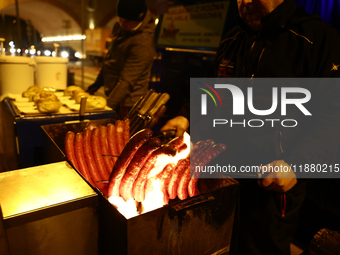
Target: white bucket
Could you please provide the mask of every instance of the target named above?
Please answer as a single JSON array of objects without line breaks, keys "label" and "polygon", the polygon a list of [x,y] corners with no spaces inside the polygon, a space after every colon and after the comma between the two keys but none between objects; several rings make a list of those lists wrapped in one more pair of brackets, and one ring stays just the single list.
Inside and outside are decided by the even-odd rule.
[{"label": "white bucket", "polygon": [[0,56],[0,95],[6,95],[9,93],[18,94],[22,94],[22,92],[26,91],[29,87],[34,85],[34,71],[36,67],[36,63],[32,58],[20,56]]},{"label": "white bucket", "polygon": [[47,87],[51,87],[58,90],[62,90],[66,89],[67,85],[67,69],[68,59],[59,57],[51,57],[37,56],[33,58],[37,64],[37,68],[35,74],[36,81],[36,85],[42,88]]}]

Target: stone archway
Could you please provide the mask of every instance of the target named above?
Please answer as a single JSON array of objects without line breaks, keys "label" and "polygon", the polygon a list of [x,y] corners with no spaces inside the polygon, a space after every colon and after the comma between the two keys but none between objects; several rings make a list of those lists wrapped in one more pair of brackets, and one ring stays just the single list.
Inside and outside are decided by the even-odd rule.
[{"label": "stone archway", "polygon": [[[30,20],[31,23],[40,34],[42,38],[43,37],[56,36],[61,36],[77,34],[81,34],[81,28],[80,24],[75,15],[71,15],[63,9],[54,5],[50,4],[46,2],[38,1],[29,2],[25,1],[22,1],[18,3],[19,9],[19,17],[24,20]],[[10,4],[0,10],[0,14],[3,14],[12,16],[16,16],[15,4]],[[64,26],[66,22],[68,26]]]}]

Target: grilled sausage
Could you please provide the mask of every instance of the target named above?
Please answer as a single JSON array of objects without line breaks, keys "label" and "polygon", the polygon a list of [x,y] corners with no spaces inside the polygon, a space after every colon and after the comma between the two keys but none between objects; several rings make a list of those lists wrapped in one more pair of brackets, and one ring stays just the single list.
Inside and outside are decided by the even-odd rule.
[{"label": "grilled sausage", "polygon": [[75,137],[75,142],[74,146],[75,150],[75,156],[76,156],[79,167],[79,171],[88,182],[92,184],[91,185],[95,187],[96,186],[92,179],[92,178],[88,169],[84,154],[83,138],[82,133],[77,133]]},{"label": "grilled sausage", "polygon": [[[99,126],[99,134],[101,151],[102,155],[109,155],[108,140],[108,136],[107,127],[105,126]],[[113,168],[113,163],[111,158],[107,156],[102,156],[107,170],[108,174],[110,174]]]},{"label": "grilled sausage", "polygon": [[105,196],[107,196],[107,186],[109,186],[105,183],[98,182],[98,181],[102,181],[102,179],[98,172],[95,160],[93,155],[91,142],[92,132],[90,129],[86,128],[83,131],[83,144],[85,160],[86,160],[89,172],[96,187],[98,187]]},{"label": "grilled sausage", "polygon": [[102,179],[102,181],[105,181],[109,179],[109,175],[106,169],[104,161],[101,150],[99,130],[99,128],[97,127],[92,130],[91,145],[93,153],[94,158],[96,163],[98,172]]},{"label": "grilled sausage", "polygon": [[181,200],[183,200],[187,198],[188,196],[188,186],[190,179],[190,165],[186,167],[182,176],[178,184],[177,193],[178,198]]},{"label": "grilled sausage", "polygon": [[130,119],[126,119],[125,121],[124,119],[124,128],[123,133],[124,145],[126,145],[130,138]]},{"label": "grilled sausage", "polygon": [[136,153],[128,167],[122,179],[120,186],[120,194],[122,198],[126,201],[127,201],[133,197],[132,192],[133,185],[135,180],[137,177],[140,170],[153,152],[158,148],[161,146],[161,140],[158,138],[153,137],[155,138],[152,138],[142,146],[141,147]]},{"label": "grilled sausage", "polygon": [[168,191],[168,185],[173,171],[176,165],[172,163],[168,163],[164,168],[157,176],[157,180],[158,178],[160,181],[160,185],[161,191],[163,194],[163,205],[164,205],[168,204],[169,200]]},{"label": "grilled sausage", "polygon": [[[111,123],[107,125],[108,139],[108,143],[109,151],[110,155],[117,156],[119,156],[119,154],[117,150],[116,137],[116,128],[114,124]],[[119,157],[111,157],[113,164],[114,165],[118,158]]]},{"label": "grilled sausage", "polygon": [[139,172],[138,176],[133,185],[133,191],[132,189],[134,199],[139,202],[140,202],[144,201],[145,197],[145,184],[151,169],[152,169],[157,161],[158,158],[162,155],[175,156],[177,152],[175,147],[167,144],[154,151],[145,163]]},{"label": "grilled sausage", "polygon": [[186,199],[188,196],[188,187],[190,180],[190,173],[194,171],[197,164],[200,158],[206,151],[206,150],[214,144],[214,140],[204,140],[197,143],[196,142],[196,147],[195,149],[192,153],[190,158],[190,162],[189,166],[186,167],[183,174],[178,183],[177,194],[178,198],[182,200]]},{"label": "grilled sausage", "polygon": [[179,161],[175,167],[172,174],[168,185],[168,189],[169,199],[175,199],[177,195],[177,192],[178,184],[185,170],[189,165],[190,167],[190,156],[188,156],[188,157]]},{"label": "grilled sausage", "polygon": [[132,159],[140,147],[152,137],[153,133],[151,129],[143,129],[138,132],[132,136],[120,155],[114,166],[114,167],[109,179],[108,194],[109,197],[114,196],[119,196],[119,189],[121,181],[124,175],[126,170]]},{"label": "grilled sausage", "polygon": [[169,141],[168,144],[174,146],[176,149],[177,151],[184,143],[184,136],[179,136],[181,137],[176,137]]},{"label": "grilled sausage", "polygon": [[77,160],[75,154],[74,147],[75,133],[71,131],[68,131],[65,137],[64,144],[65,142],[65,150],[67,158],[78,171],[79,169],[79,168]]},{"label": "grilled sausage", "polygon": [[[222,153],[226,148],[226,146],[227,145],[219,143],[221,144],[216,144],[209,148],[204,155],[202,155],[198,161],[198,166],[205,166],[212,160]],[[190,197],[192,197],[200,194],[197,184],[200,175],[200,171],[195,171],[195,169],[192,173],[192,176],[189,182],[188,187],[188,193]]]}]

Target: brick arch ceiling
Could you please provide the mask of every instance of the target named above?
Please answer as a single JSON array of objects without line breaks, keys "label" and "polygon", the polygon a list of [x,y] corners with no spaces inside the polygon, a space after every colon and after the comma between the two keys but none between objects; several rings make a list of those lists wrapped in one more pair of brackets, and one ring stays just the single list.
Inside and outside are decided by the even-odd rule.
[{"label": "brick arch ceiling", "polygon": [[[68,13],[61,8],[58,7],[45,2],[28,2],[24,1],[18,3],[19,9],[19,14],[20,18],[26,20],[30,20],[32,24],[41,35],[42,37],[57,36],[63,36],[68,35],[81,34],[81,28],[78,22]],[[16,16],[15,4],[10,4],[0,10],[0,14]],[[69,20],[71,26],[69,29],[63,28],[63,20]]]}]

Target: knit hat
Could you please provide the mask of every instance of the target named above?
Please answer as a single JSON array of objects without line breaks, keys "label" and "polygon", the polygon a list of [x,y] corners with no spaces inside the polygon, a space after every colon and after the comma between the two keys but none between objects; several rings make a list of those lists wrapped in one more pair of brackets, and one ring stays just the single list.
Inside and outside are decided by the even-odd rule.
[{"label": "knit hat", "polygon": [[136,21],[142,21],[144,18],[147,11],[147,7],[145,1],[146,0],[118,0],[117,3],[117,14],[118,16],[127,20]]}]

